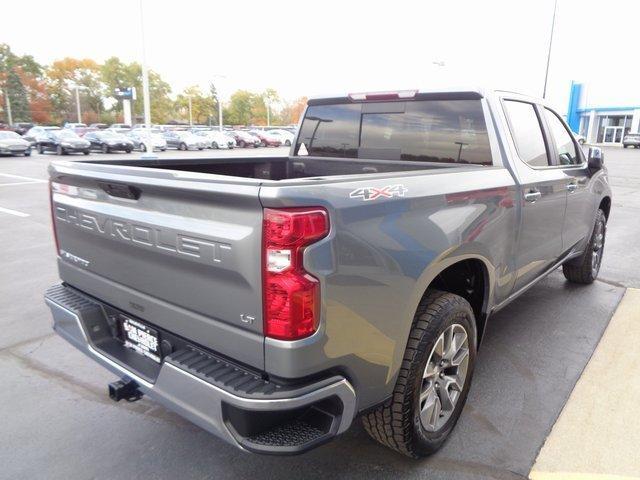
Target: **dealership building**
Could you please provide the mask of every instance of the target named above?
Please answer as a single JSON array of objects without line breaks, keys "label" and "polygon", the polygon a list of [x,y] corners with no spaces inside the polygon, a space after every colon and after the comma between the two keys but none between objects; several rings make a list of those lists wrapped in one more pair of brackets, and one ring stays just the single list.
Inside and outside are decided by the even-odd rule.
[{"label": "dealership building", "polygon": [[625,134],[629,132],[636,133],[640,132],[640,88],[634,88],[631,84],[628,89],[618,86],[614,89],[610,85],[600,88],[594,85],[572,82],[569,97],[569,104],[567,112],[567,122],[573,131],[585,137],[587,143],[621,144]]}]

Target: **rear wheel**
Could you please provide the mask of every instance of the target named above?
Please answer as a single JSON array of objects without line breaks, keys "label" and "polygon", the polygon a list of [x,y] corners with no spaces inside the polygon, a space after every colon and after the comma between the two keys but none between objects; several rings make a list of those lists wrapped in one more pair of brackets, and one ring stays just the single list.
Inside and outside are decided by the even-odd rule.
[{"label": "rear wheel", "polygon": [[605,242],[606,234],[606,217],[602,209],[597,211],[594,227],[588,244],[583,255],[562,265],[564,277],[572,283],[590,284],[597,278],[601,264]]},{"label": "rear wheel", "polygon": [[65,152],[61,145],[58,145],[56,148],[56,154],[59,155],[64,155],[65,153]]},{"label": "rear wheel", "polygon": [[180,143],[179,148],[180,150],[185,151],[187,150],[187,145],[184,143]]},{"label": "rear wheel", "polygon": [[215,149],[219,149],[219,144],[218,146],[217,142],[213,141],[211,145],[212,148]]},{"label": "rear wheel", "polygon": [[145,145],[147,144],[141,143],[140,146],[140,151],[143,152],[147,152],[148,150],[147,146]]},{"label": "rear wheel", "polygon": [[106,144],[102,144],[101,149],[102,153],[109,153],[110,149],[109,148]]},{"label": "rear wheel", "polygon": [[285,146],[289,146],[291,145],[291,141],[290,140],[286,140],[285,142]]},{"label": "rear wheel", "polygon": [[469,303],[461,297],[447,292],[429,290],[418,306],[395,388],[391,399],[362,416],[364,427],[373,438],[384,445],[410,457],[420,457],[434,453],[442,446],[455,425],[464,405],[470,386],[476,354],[476,327],[474,313]]},{"label": "rear wheel", "polygon": [[38,143],[37,150],[39,154],[44,154],[44,149],[43,145],[39,144]]},{"label": "rear wheel", "polygon": [[245,142],[241,140],[242,141],[238,142],[238,146],[241,148],[245,148]]}]

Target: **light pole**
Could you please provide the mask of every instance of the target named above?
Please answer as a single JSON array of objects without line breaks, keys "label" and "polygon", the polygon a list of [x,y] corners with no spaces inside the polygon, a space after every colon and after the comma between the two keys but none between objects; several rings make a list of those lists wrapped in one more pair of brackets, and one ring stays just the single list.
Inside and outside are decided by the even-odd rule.
[{"label": "light pole", "polygon": [[150,99],[148,70],[146,60],[145,34],[144,31],[144,17],[143,0],[139,0],[140,20],[141,42],[142,66],[143,101],[144,113],[144,121],[146,128],[150,128],[151,126]]},{"label": "light pole", "polygon": [[546,94],[548,77],[550,64],[550,60],[552,48],[553,39],[554,35],[555,23],[557,8],[557,0],[554,0],[554,6],[549,43],[547,57],[545,75],[543,91],[543,96],[542,94],[543,99],[546,98]]},{"label": "light pole", "polygon": [[[219,131],[222,132],[223,130],[223,119],[222,106],[220,96],[220,88],[216,87],[216,98],[218,106],[218,113]],[[228,78],[224,75],[217,75],[217,74],[212,76],[212,78],[215,78],[226,79]]]},{"label": "light pole", "polygon": [[270,101],[268,97],[266,97],[265,100],[266,105],[267,121],[267,126],[270,126]]},{"label": "light pole", "polygon": [[88,87],[80,85],[74,83],[70,87],[75,90],[75,99],[76,105],[77,121],[78,123],[82,123],[82,115],[81,108],[79,91],[82,90],[89,90]]},{"label": "light pole", "polygon": [[5,100],[7,119],[8,124],[10,127],[13,123],[11,107],[10,99],[8,91],[6,87],[6,85],[4,89]]},{"label": "light pole", "polygon": [[189,117],[189,124],[191,128],[193,126],[192,109],[192,97],[191,95],[187,95],[188,99]]}]

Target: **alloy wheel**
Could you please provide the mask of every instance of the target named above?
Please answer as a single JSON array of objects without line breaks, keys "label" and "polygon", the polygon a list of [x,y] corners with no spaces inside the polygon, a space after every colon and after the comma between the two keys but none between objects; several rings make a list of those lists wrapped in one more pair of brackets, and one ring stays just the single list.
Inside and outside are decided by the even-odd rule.
[{"label": "alloy wheel", "polygon": [[464,327],[459,324],[452,324],[437,339],[431,351],[424,371],[420,390],[419,405],[420,419],[423,427],[430,432],[436,432],[449,420],[464,389],[469,365],[469,349],[468,336]]},{"label": "alloy wheel", "polygon": [[592,249],[591,266],[592,270],[592,274],[594,277],[598,274],[601,263],[605,239],[605,225],[603,221],[599,221],[596,226],[596,231],[595,229]]}]

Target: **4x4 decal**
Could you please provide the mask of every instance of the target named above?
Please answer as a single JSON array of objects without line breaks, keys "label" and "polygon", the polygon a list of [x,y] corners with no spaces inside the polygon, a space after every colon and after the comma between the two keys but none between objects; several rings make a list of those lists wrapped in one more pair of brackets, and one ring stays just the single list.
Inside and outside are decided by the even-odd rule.
[{"label": "4x4 decal", "polygon": [[390,198],[396,196],[403,197],[408,190],[403,184],[395,184],[379,188],[373,187],[365,187],[356,189],[349,194],[349,198],[360,198],[364,201],[371,201],[380,198]]}]

